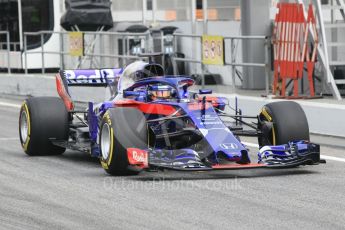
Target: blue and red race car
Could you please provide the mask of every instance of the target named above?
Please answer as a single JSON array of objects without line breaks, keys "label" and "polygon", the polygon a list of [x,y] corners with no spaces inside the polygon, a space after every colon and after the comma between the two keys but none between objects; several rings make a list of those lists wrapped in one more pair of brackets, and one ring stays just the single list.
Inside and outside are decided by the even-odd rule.
[{"label": "blue and red race car", "polygon": [[[71,70],[60,71],[56,76],[57,91],[61,98],[49,97],[35,97],[27,99],[21,107],[19,123],[20,141],[25,152],[29,155],[44,155],[61,154],[67,149],[77,150],[89,153],[94,157],[98,157],[104,170],[111,175],[123,175],[136,174],[143,170],[153,170],[166,169],[188,171],[218,170],[261,167],[282,168],[303,165],[312,165],[320,163],[320,146],[309,142],[309,129],[307,120],[303,110],[297,103],[290,101],[275,102],[265,105],[258,116],[244,116],[239,108],[232,108],[226,98],[213,96],[211,90],[199,90],[199,92],[191,92],[194,81],[188,76],[165,76],[162,66],[137,60],[123,69]],[[101,103],[89,102],[86,108],[78,109],[69,92],[70,88],[75,86],[100,87],[109,87],[112,98]],[[257,161],[251,162],[246,146],[240,142],[240,136],[257,136],[260,148]],[[228,109],[233,113],[226,113]]]}]

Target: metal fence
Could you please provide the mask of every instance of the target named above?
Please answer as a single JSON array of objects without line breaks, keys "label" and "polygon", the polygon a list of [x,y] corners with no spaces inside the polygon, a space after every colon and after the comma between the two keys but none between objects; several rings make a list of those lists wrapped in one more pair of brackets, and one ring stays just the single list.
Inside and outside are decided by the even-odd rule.
[{"label": "metal fence", "polygon": [[[261,67],[265,69],[265,86],[266,94],[269,95],[269,85],[271,72],[270,69],[269,48],[270,44],[270,38],[265,36],[228,36],[224,38],[224,48],[227,47],[227,42],[230,42],[230,61],[226,61],[229,53],[225,51],[225,58],[224,66],[229,66],[232,70],[232,86],[235,93],[236,87],[235,81],[236,77],[236,67]],[[263,40],[264,42],[265,59],[264,63],[246,63],[238,61],[236,57],[235,46],[235,40]],[[201,65],[201,72],[202,88],[205,84],[205,66],[202,60],[202,35],[188,34],[174,33],[174,44],[177,44],[177,39],[182,37],[194,39],[198,39],[200,41],[199,52],[195,52],[201,54],[197,57],[189,58],[183,58],[173,57],[174,73],[177,73],[177,62],[196,63]],[[178,47],[174,47],[175,51]]]},{"label": "metal fence", "polygon": [[[71,57],[69,50],[68,39],[68,32],[41,31],[37,32],[25,32],[23,36],[24,44],[23,43],[24,61],[24,65],[25,73],[28,73],[28,56],[31,54],[40,54],[41,58],[41,65],[42,73],[45,73],[46,67],[45,63],[47,54],[59,56],[59,66],[61,69],[70,68],[85,68],[85,63],[89,64],[89,68],[98,68],[105,65],[107,63],[111,63],[112,67],[117,60],[117,64],[122,61],[124,65],[126,60],[131,60],[148,59],[145,57],[141,57],[140,52],[136,54],[131,54],[129,48],[130,39],[142,38],[145,43],[144,46],[150,51],[152,48],[149,43],[150,37],[150,33],[130,33],[126,32],[122,33],[116,32],[83,32],[84,38],[84,55],[79,57]],[[55,34],[59,36],[59,42],[58,49],[52,50],[46,50],[44,43],[45,35],[53,35]],[[41,47],[39,49],[31,50],[28,49],[27,41],[29,36],[40,36]],[[122,51],[122,54],[117,54],[120,47]],[[71,66],[72,62],[76,65]],[[118,42],[120,38],[120,42]]]},{"label": "metal fence", "polygon": [[[84,55],[79,57],[71,57],[69,50],[69,32],[40,31],[38,32],[25,32],[23,35],[23,66],[26,74],[29,69],[28,60],[34,61],[44,75],[48,66],[46,64],[53,55],[55,66],[60,69],[89,68],[106,68],[110,66],[123,66],[135,60],[148,60],[142,56],[142,52],[134,53],[129,49],[130,45],[130,41],[141,39],[146,53],[150,53],[159,51],[164,52],[163,34],[160,35],[161,40],[154,45],[152,40],[156,39],[151,32],[139,33],[117,32],[83,32],[84,36]],[[232,36],[230,37],[224,37],[225,61],[224,66],[231,69],[231,81],[234,92],[236,89],[236,79],[237,67],[259,67],[265,69],[265,83],[266,93],[269,94],[270,67],[269,50],[270,38],[263,36]],[[173,33],[173,52],[177,52],[183,42],[177,40],[182,38],[193,39],[192,48],[188,51],[193,55],[188,55],[184,58],[171,55],[174,73],[177,74],[177,62],[193,63],[201,65],[201,82],[203,88],[205,84],[205,74],[207,70],[202,60],[202,35]],[[262,63],[244,63],[236,55],[236,45],[237,41],[248,40],[264,40],[264,47],[265,61]],[[35,49],[28,49],[28,38],[31,36],[40,37],[40,47]],[[0,35],[6,35],[6,45],[1,44],[0,48],[7,47],[6,51],[8,60],[10,60],[10,49],[9,32],[0,32]],[[46,46],[45,40],[47,35],[55,36],[56,46]],[[164,66],[164,62],[164,55],[162,55],[162,62]],[[35,55],[35,60],[31,60],[34,53]],[[226,74],[230,71],[225,69]],[[10,61],[8,61],[8,67],[10,66]],[[194,41],[199,40],[200,44]]]},{"label": "metal fence", "polygon": [[6,37],[5,41],[7,42],[0,42],[0,52],[5,53],[6,53],[7,59],[6,57],[7,64],[8,74],[11,74],[11,70],[10,65],[11,65],[10,60],[11,60],[10,55],[10,35],[8,31],[0,31],[0,36],[4,36]]}]

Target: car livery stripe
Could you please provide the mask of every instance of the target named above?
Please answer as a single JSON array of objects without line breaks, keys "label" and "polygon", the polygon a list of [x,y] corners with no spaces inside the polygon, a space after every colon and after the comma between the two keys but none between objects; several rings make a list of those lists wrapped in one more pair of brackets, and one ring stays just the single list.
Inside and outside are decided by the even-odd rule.
[{"label": "car livery stripe", "polygon": [[218,170],[224,169],[222,170],[227,169],[242,169],[259,168],[266,167],[266,165],[264,164],[259,163],[255,164],[256,163],[250,163],[248,164],[234,164],[220,165],[216,165],[212,166],[212,169],[220,169]]},{"label": "car livery stripe", "polygon": [[198,110],[206,109],[206,110],[211,107],[211,105],[208,101],[205,105],[205,108],[204,105],[201,103],[188,103],[188,109],[193,111]]},{"label": "car livery stripe", "polygon": [[219,104],[219,98],[214,96],[206,96],[199,95],[197,99],[198,99],[199,102],[202,102],[204,96],[205,97],[206,97],[206,101],[211,103],[213,105],[211,106],[217,107]]},{"label": "car livery stripe", "polygon": [[[115,106],[122,107],[131,107],[139,109],[141,111],[146,114],[152,114],[163,115],[167,116],[172,114],[177,111],[175,107],[171,105],[159,104],[158,103],[154,104],[145,103],[132,100],[120,100],[122,101],[117,101],[115,102]],[[179,113],[175,115],[180,115]]]}]

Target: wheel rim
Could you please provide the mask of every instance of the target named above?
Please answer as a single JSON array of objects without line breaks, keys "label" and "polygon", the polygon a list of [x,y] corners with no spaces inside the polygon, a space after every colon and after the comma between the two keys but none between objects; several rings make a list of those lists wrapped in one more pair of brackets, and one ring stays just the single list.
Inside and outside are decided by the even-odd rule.
[{"label": "wheel rim", "polygon": [[20,117],[20,132],[22,141],[24,144],[27,140],[28,136],[28,121],[26,111],[22,111]]},{"label": "wheel rim", "polygon": [[109,155],[110,149],[110,128],[108,124],[106,123],[105,123],[102,128],[101,139],[101,151],[103,159],[107,159]]}]

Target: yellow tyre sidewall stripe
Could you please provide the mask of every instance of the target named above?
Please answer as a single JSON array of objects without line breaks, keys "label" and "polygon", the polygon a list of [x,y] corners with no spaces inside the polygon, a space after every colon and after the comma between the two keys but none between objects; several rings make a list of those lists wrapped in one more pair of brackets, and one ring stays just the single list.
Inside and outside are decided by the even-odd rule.
[{"label": "yellow tyre sidewall stripe", "polygon": [[27,133],[27,138],[23,144],[22,142],[22,146],[25,151],[27,151],[30,140],[31,130],[31,123],[29,110],[27,105],[25,101],[22,106],[22,110],[26,111],[25,112],[25,114],[27,121],[28,128]]},{"label": "yellow tyre sidewall stripe", "polygon": [[101,164],[104,169],[108,169],[112,161],[113,156],[114,144],[114,131],[112,125],[111,119],[109,114],[110,113],[106,112],[103,118],[105,121],[109,126],[110,135],[110,139],[109,154],[107,159],[103,159],[103,155],[101,155]]},{"label": "yellow tyre sidewall stripe", "polygon": [[108,167],[111,163],[113,154],[113,144],[114,140],[113,135],[113,129],[114,128],[110,127],[110,147],[108,161],[107,160]]},{"label": "yellow tyre sidewall stripe", "polygon": [[272,120],[272,118],[269,114],[265,108],[262,108],[262,113],[265,118],[269,121],[271,122]]},{"label": "yellow tyre sidewall stripe", "polygon": [[[269,114],[265,108],[264,109],[263,107],[261,112],[264,117],[270,122],[273,122],[273,120],[271,116]],[[276,145],[276,139],[275,132],[274,123],[272,126],[272,144],[275,145]]]}]

